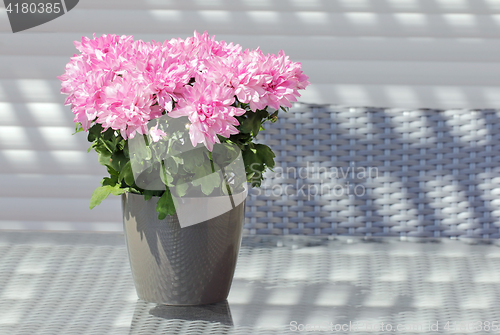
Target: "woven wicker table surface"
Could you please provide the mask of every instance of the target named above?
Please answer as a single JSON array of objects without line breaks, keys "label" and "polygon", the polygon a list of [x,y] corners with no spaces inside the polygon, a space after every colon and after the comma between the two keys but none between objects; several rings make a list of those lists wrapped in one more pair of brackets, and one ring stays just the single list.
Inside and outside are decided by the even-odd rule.
[{"label": "woven wicker table surface", "polygon": [[158,306],[138,300],[133,284],[123,235],[98,233],[60,233],[0,231],[0,335],[33,334],[277,334],[310,333],[314,326],[317,333],[356,334],[403,334],[442,333],[446,334],[499,333],[500,311],[500,249],[495,243],[472,245],[459,241],[442,240],[434,243],[405,242],[388,239],[368,242],[361,240],[331,240],[326,237],[291,237],[253,236],[244,238],[233,285],[227,302],[214,305],[187,307]]}]

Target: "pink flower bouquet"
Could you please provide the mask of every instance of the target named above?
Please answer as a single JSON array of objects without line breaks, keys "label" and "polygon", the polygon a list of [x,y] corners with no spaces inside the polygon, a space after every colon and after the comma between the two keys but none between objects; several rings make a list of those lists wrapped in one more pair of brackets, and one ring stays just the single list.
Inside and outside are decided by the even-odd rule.
[{"label": "pink flower bouquet", "polygon": [[[91,147],[99,154],[99,162],[107,167],[110,176],[103,179],[102,184],[93,194],[91,207],[95,206],[110,194],[118,195],[128,191],[145,195],[146,199],[155,196],[162,197],[157,209],[161,217],[174,212],[171,205],[171,192],[167,187],[163,190],[150,190],[139,187],[131,171],[128,142],[136,136],[146,137],[151,150],[160,156],[163,149],[153,147],[163,139],[180,139],[169,132],[167,124],[150,125],[157,119],[166,117],[169,123],[181,118],[188,120],[186,138],[193,146],[204,145],[209,153],[207,159],[213,158],[215,144],[234,144],[241,150],[246,170],[246,179],[254,186],[259,186],[265,169],[274,167],[274,155],[270,148],[254,141],[265,120],[275,121],[280,110],[286,111],[300,95],[298,91],[305,88],[309,84],[307,75],[302,73],[300,63],[293,62],[281,51],[278,55],[264,54],[259,50],[244,50],[238,45],[229,44],[210,38],[206,32],[202,35],[195,32],[194,36],[186,39],[171,39],[163,43],[134,41],[132,36],[105,35],[91,39],[84,37],[74,44],[81,54],[74,55],[66,66],[64,74],[58,77],[62,82],[61,92],[68,95],[65,104],[71,106],[77,131],[88,131],[88,140],[92,143]],[[160,161],[155,162],[170,174],[179,170],[179,165],[186,174],[197,163],[175,160],[176,166],[170,168]],[[215,192],[217,187],[206,191]]]}]

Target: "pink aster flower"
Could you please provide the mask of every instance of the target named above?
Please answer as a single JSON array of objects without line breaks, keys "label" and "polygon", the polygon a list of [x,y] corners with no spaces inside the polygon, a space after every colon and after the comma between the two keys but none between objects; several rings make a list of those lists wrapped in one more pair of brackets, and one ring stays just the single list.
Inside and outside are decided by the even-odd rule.
[{"label": "pink aster flower", "polygon": [[270,76],[265,73],[262,69],[262,61],[260,57],[260,52],[258,49],[255,51],[246,51],[238,56],[230,65],[233,70],[234,75],[231,81],[231,86],[235,88],[235,94],[239,101],[243,103],[250,103],[253,111],[257,109],[252,108],[254,103],[257,103],[266,92],[265,87],[270,81]]},{"label": "pink aster flower", "polygon": [[216,57],[209,59],[205,59],[197,72],[195,77],[196,81],[201,80],[213,82],[219,85],[229,87],[234,90],[234,94],[240,102],[244,103],[257,102],[266,92],[264,88],[266,81],[270,81],[270,76],[261,73],[259,59],[254,58],[254,53],[247,50],[243,53],[230,55],[223,57]]},{"label": "pink aster flower", "polygon": [[213,57],[226,57],[233,54],[237,54],[241,53],[241,48],[238,44],[234,45],[232,43],[228,44],[223,41],[216,41],[214,36],[210,37],[206,31],[202,34],[200,34],[195,31],[193,36],[189,37],[184,40],[179,38],[170,40],[165,42],[163,45],[172,51],[183,55],[186,61],[194,61],[212,58]]},{"label": "pink aster flower", "polygon": [[116,35],[102,35],[101,37],[90,39],[86,37],[82,38],[81,42],[75,41],[74,43],[77,49],[81,51],[87,62],[94,71],[112,71],[116,72],[125,71],[130,71],[135,69],[135,65],[134,58],[135,54],[133,37],[124,35],[120,37]]},{"label": "pink aster flower", "polygon": [[62,87],[61,92],[68,95],[65,104],[72,106],[72,110],[75,115],[74,122],[80,122],[84,130],[88,130],[97,115],[97,110],[101,109],[98,101],[105,88],[110,85],[116,76],[127,72],[134,71],[135,66],[132,60],[133,56],[132,37],[130,36],[103,35],[97,38],[91,39],[83,37],[81,42],[75,42],[75,46],[83,53],[74,56],[66,66],[66,73],[58,77],[62,82]]},{"label": "pink aster flower", "polygon": [[[240,46],[217,41],[206,33],[200,34],[196,32],[186,39],[172,39],[163,43],[134,41],[132,36],[103,35],[92,39],[85,37],[74,45],[81,53],[73,56],[66,66],[64,74],[58,77],[62,82],[61,92],[68,95],[65,104],[71,106],[75,122],[81,123],[84,130],[88,130],[95,123],[101,124],[104,129],[111,128],[120,132],[125,139],[134,137],[136,133],[148,134],[147,123],[167,112],[171,117],[188,116],[191,122],[190,137],[193,144],[203,143],[212,151],[213,144],[219,142],[217,135],[227,137],[238,132],[236,116],[244,114],[245,110],[232,106],[236,98],[254,111],[268,107],[278,109],[282,106],[289,107],[300,95],[297,91],[309,85],[308,77],[302,73],[300,63],[291,62],[282,51],[277,55],[264,55],[259,49],[242,51]],[[155,127],[151,132],[152,140],[157,140],[165,134]]]},{"label": "pink aster flower", "polygon": [[152,119],[159,118],[162,114],[162,110],[160,106],[154,106],[154,92],[149,84],[148,86],[140,76],[136,77],[129,74],[125,74],[122,76],[118,76],[107,86],[103,90],[99,98],[97,116],[96,122],[102,124],[104,129],[110,128],[120,131],[123,138],[133,138],[136,133],[143,134],[148,134],[147,122]]},{"label": "pink aster flower", "polygon": [[158,91],[154,79],[146,69],[151,68],[150,60],[152,52],[158,45],[132,40],[132,36],[103,35],[102,37],[91,39],[84,37],[81,42],[75,42],[76,47],[83,53],[74,56],[66,68],[66,73],[58,78],[62,80],[62,87],[61,92],[69,95],[65,104],[71,104],[72,110],[75,115],[74,121],[81,123],[84,130],[88,130],[93,121],[100,124],[106,129],[110,128],[120,131],[123,138],[132,138],[136,133],[147,134],[147,122],[162,115],[162,107],[155,105],[158,98],[154,96]]},{"label": "pink aster flower", "polygon": [[297,101],[297,97],[301,97],[297,90],[302,89],[309,85],[308,77],[301,71],[301,63],[291,62],[282,50],[278,55],[270,54],[264,56],[258,49],[252,54],[260,68],[254,72],[259,76],[259,84],[264,92],[258,91],[259,95],[259,99],[250,99],[250,106],[252,110],[263,109],[267,106],[277,110],[282,106],[287,107],[292,107],[291,102]]},{"label": "pink aster flower", "polygon": [[173,103],[177,101],[177,95],[183,91],[185,85],[188,84],[193,74],[194,69],[182,60],[180,53],[173,53],[166,47],[156,45],[151,47],[146,64],[144,69],[143,74],[147,81],[151,83],[153,90],[156,94],[157,101],[160,106],[167,111],[171,111],[173,107]]},{"label": "pink aster flower", "polygon": [[174,118],[182,116],[187,116],[191,123],[189,130],[190,139],[193,147],[202,142],[211,152],[215,143],[220,143],[217,135],[228,137],[232,134],[237,134],[238,130],[234,127],[239,124],[235,116],[239,116],[245,113],[245,110],[230,105],[235,102],[234,92],[231,88],[224,86],[220,86],[212,82],[197,81],[193,86],[187,86],[183,98],[179,100],[178,106],[171,112],[167,114]]}]

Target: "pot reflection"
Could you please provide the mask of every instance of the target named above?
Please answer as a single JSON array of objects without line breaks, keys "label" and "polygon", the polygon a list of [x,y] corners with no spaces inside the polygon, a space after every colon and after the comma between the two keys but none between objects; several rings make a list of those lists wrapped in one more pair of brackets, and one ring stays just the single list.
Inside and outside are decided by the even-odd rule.
[{"label": "pot reflection", "polygon": [[138,299],[135,309],[129,333],[129,335],[136,334],[162,334],[167,330],[179,327],[188,327],[192,324],[200,325],[200,321],[210,323],[209,331],[224,334],[233,329],[233,321],[229,305],[227,301],[214,304],[190,306],[173,306],[150,303]]},{"label": "pot reflection", "polygon": [[165,319],[179,319],[189,321],[198,321],[200,320],[215,323],[219,323],[230,326],[233,326],[233,321],[229,305],[227,300],[223,302],[214,304],[191,306],[180,306],[158,305],[148,311],[151,315]]}]

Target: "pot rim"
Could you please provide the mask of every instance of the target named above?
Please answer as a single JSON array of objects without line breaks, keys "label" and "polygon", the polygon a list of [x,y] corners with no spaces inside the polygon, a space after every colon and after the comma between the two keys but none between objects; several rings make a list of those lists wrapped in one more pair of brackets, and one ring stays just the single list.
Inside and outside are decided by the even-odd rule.
[{"label": "pot rim", "polygon": [[[182,199],[194,199],[209,198],[213,199],[220,198],[228,197],[230,195],[224,195],[222,196],[213,196],[193,197],[178,197],[172,196],[173,198]],[[144,194],[140,194],[132,192],[127,191],[121,195],[133,196],[137,196],[144,197]],[[244,193],[248,193],[248,187],[245,183],[244,191],[233,194],[230,196],[239,196],[243,194]],[[157,196],[152,196],[152,198],[160,198]]]}]

